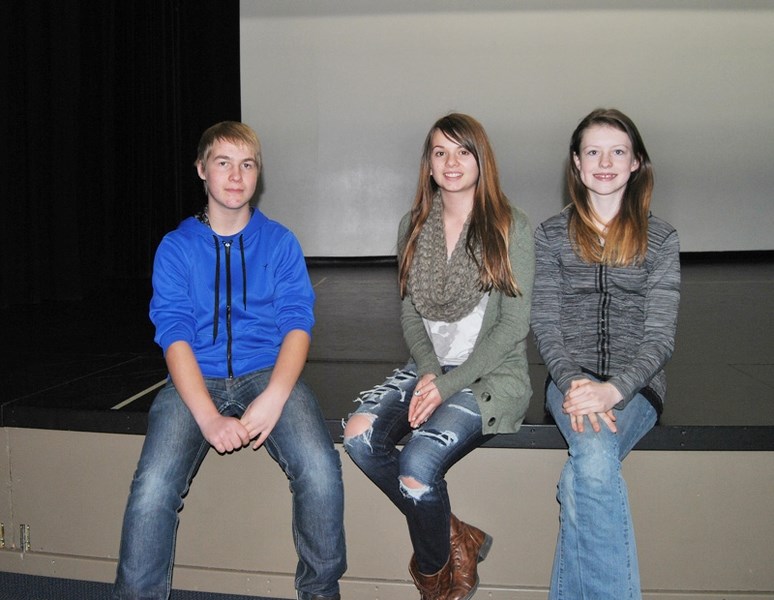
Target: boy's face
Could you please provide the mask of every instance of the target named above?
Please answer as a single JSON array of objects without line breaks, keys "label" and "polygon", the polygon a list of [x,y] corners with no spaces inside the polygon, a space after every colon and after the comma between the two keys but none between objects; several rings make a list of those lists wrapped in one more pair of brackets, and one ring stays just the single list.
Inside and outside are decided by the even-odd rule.
[{"label": "boy's face", "polygon": [[216,140],[210,151],[205,163],[197,163],[197,170],[201,179],[206,182],[208,197],[208,203],[211,209],[220,208],[229,211],[238,211],[248,207],[249,203],[255,192],[260,171],[255,159],[255,150],[251,147],[222,140]]}]

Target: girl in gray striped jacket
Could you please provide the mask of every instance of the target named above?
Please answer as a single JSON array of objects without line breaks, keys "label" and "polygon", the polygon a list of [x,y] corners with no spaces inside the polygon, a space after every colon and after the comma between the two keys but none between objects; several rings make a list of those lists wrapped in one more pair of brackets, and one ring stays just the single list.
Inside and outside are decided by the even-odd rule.
[{"label": "girl in gray striped jacket", "polygon": [[572,136],[566,173],[571,205],[539,226],[535,235],[536,267],[531,320],[538,347],[547,367],[546,405],[568,443],[569,457],[559,480],[560,524],[549,595],[550,600],[589,598],[595,600],[641,598],[638,563],[626,487],[621,474],[621,461],[658,420],[667,389],[663,367],[672,354],[679,302],[679,243],[676,231],[667,223],[652,216],[649,209],[653,185],[652,165],[635,124],[616,109],[597,109],[581,121]]}]

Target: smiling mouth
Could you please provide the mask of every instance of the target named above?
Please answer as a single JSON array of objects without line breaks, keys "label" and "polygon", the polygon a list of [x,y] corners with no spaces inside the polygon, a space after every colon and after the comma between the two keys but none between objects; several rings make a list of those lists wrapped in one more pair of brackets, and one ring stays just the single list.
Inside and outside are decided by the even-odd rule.
[{"label": "smiling mouth", "polygon": [[604,181],[609,181],[613,180],[616,176],[616,174],[610,173],[599,173],[601,174],[596,174],[593,176],[597,179]]},{"label": "smiling mouth", "polygon": [[457,178],[462,177],[463,174],[460,172],[447,172],[449,173],[444,173],[444,176],[448,178]]}]

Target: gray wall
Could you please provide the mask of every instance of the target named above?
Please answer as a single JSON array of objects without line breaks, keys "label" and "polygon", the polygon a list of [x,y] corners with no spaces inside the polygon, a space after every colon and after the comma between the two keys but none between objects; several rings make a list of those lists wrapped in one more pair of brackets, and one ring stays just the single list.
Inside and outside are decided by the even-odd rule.
[{"label": "gray wall", "polygon": [[683,2],[549,2],[490,0],[476,3],[438,0],[396,1],[282,2],[241,0],[242,118],[256,128],[264,144],[265,162],[261,208],[297,232],[308,256],[366,256],[394,254],[396,225],[413,198],[421,144],[434,119],[454,109],[472,114],[486,126],[497,154],[504,187],[512,202],[525,208],[534,226],[562,208],[563,168],[568,138],[579,120],[597,106],[616,106],[637,122],[656,168],[657,186],[652,210],[678,227],[684,251],[706,251],[774,249],[774,208],[771,175],[774,159],[774,5],[770,2],[731,1]]}]

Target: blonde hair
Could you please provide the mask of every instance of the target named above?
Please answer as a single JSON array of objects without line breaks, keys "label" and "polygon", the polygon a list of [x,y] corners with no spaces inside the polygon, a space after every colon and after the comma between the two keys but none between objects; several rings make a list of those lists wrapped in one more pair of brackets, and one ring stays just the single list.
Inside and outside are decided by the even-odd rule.
[{"label": "blonde hair", "polygon": [[230,121],[224,121],[215,124],[205,130],[200,139],[198,146],[196,164],[205,164],[214,145],[218,141],[227,141],[237,145],[245,145],[253,150],[257,168],[261,169],[261,147],[259,139],[257,135],[253,129],[247,125],[240,122]]},{"label": "blonde hair", "polygon": [[427,219],[438,187],[431,174],[432,135],[437,131],[442,132],[446,137],[468,150],[476,159],[479,169],[479,177],[475,188],[473,209],[465,243],[467,253],[476,261],[474,248],[481,246],[480,283],[482,291],[489,291],[494,288],[510,296],[519,294],[518,286],[512,271],[509,255],[509,238],[512,216],[510,205],[500,186],[496,161],[484,128],[477,120],[465,114],[453,113],[439,119],[431,128],[426,138],[420,163],[419,180],[415,197],[411,210],[410,223],[405,239],[401,241],[399,256],[399,288],[401,297],[406,296],[409,271],[414,258],[418,236]]},{"label": "blonde hair", "polygon": [[[654,181],[653,168],[640,134],[631,119],[616,109],[596,109],[582,120],[572,135],[566,173],[568,191],[572,204],[569,220],[569,233],[576,252],[580,258],[587,262],[604,264],[610,266],[622,266],[641,263],[646,255],[648,243],[648,220]],[[588,191],[582,180],[574,158],[580,155],[580,147],[583,135],[588,128],[599,125],[612,127],[627,134],[632,145],[632,151],[639,164],[627,183],[618,214],[608,224],[605,232],[601,234],[596,226]]]}]

